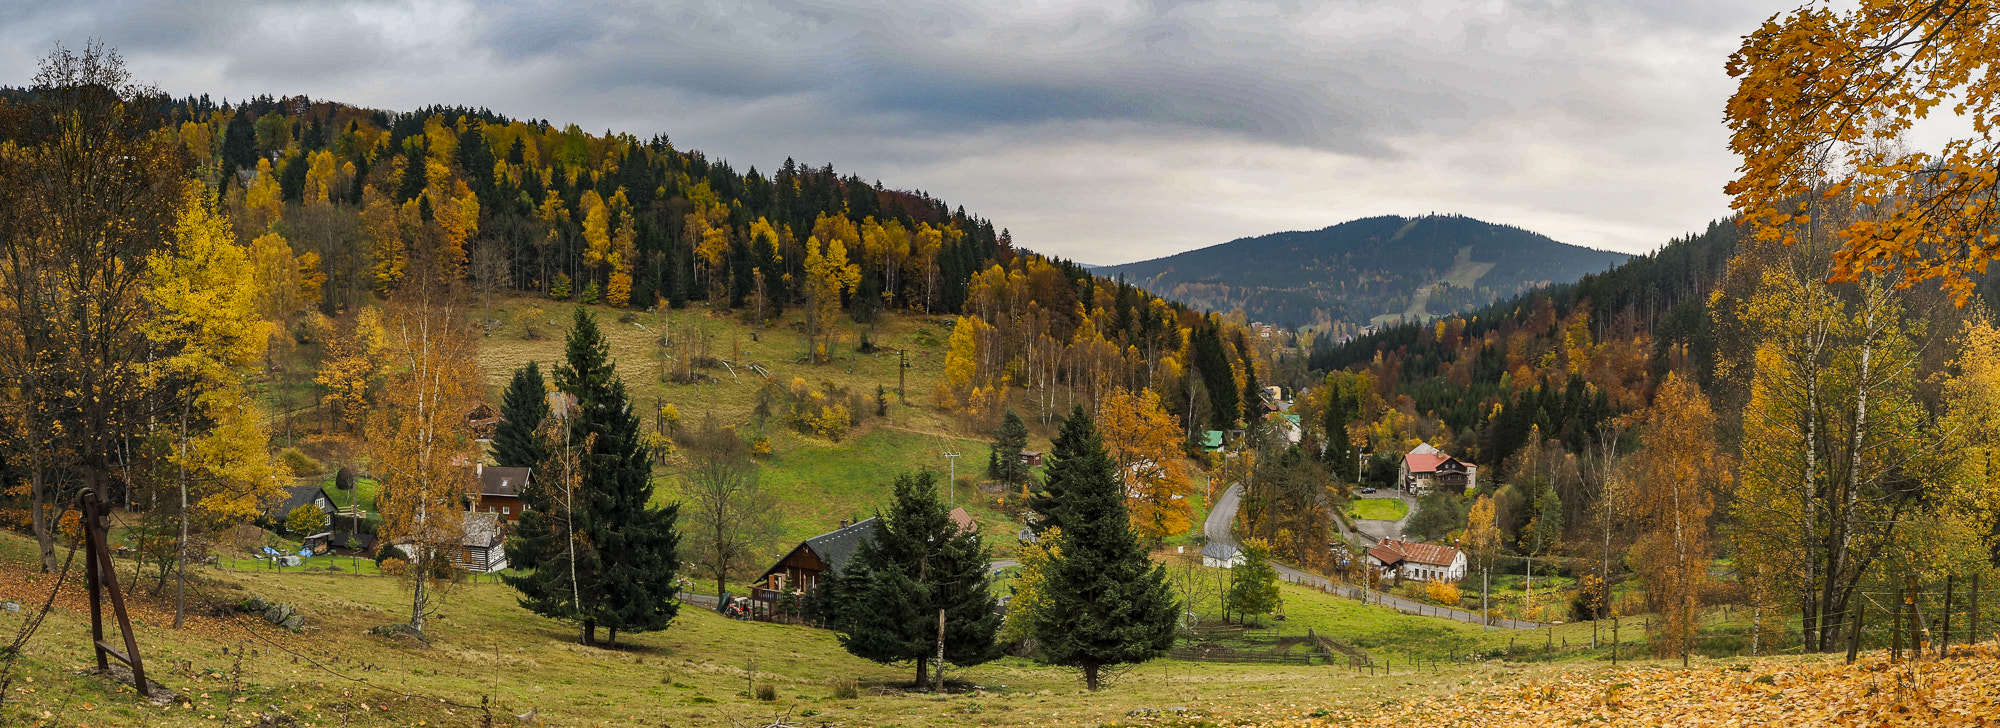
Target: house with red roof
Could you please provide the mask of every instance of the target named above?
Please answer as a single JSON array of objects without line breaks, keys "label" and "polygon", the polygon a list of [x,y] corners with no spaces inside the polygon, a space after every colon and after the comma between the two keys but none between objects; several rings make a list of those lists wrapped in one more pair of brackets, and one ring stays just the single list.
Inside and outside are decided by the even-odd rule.
[{"label": "house with red roof", "polygon": [[1467,557],[1459,549],[1439,544],[1410,542],[1388,538],[1367,552],[1368,562],[1383,578],[1408,579],[1420,581],[1455,582],[1466,576]]},{"label": "house with red roof", "polygon": [[1401,487],[1404,491],[1416,494],[1426,494],[1437,488],[1443,488],[1461,496],[1468,489],[1476,487],[1477,466],[1457,459],[1425,443],[1421,443],[1406,455],[1399,466]]}]

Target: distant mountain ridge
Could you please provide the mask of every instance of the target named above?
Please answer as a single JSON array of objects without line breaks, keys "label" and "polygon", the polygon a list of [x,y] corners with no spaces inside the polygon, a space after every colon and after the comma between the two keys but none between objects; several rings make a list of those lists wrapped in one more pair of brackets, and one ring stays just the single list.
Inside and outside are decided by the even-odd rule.
[{"label": "distant mountain ridge", "polygon": [[1368,324],[1390,324],[1466,311],[1549,284],[1567,283],[1625,262],[1629,255],[1566,244],[1527,230],[1456,215],[1433,215],[1422,217],[1380,216],[1354,220],[1314,231],[1292,231],[1245,238],[1157,259],[1092,269],[1097,276],[1123,277],[1130,283],[1197,308],[1224,311],[1240,308],[1253,320],[1286,326],[1325,325],[1334,333],[1351,333]]}]

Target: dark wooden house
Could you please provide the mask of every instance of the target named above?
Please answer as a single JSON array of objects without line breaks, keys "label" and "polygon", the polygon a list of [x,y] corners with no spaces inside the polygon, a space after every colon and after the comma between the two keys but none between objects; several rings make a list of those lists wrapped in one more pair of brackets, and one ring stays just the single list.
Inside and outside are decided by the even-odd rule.
[{"label": "dark wooden house", "polygon": [[769,607],[789,595],[806,593],[817,587],[824,573],[837,572],[844,567],[863,541],[873,538],[879,520],[870,518],[805,540],[789,552],[755,581],[751,599]]},{"label": "dark wooden house", "polygon": [[522,491],[531,481],[533,471],[525,467],[495,467],[476,464],[473,469],[480,486],[480,493],[472,509],[477,512],[497,515],[504,521],[510,523],[517,522],[523,510]]}]

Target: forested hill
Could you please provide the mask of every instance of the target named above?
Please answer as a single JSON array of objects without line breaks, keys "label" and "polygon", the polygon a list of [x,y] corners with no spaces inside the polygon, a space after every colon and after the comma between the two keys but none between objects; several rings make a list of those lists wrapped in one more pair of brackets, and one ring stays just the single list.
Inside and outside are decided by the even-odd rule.
[{"label": "forested hill", "polygon": [[1123,278],[1155,293],[1196,307],[1225,311],[1241,307],[1250,319],[1287,326],[1326,325],[1332,334],[1350,333],[1365,325],[1417,320],[1465,311],[1548,284],[1570,282],[1626,261],[1627,255],[1565,244],[1529,231],[1455,215],[1434,215],[1418,218],[1387,216],[1359,219],[1315,231],[1285,232],[1243,239],[1162,258],[1094,269],[1095,274]]},{"label": "forested hill", "polygon": [[[261,96],[222,105],[205,96],[154,100],[161,119],[189,149],[243,235],[281,232],[298,254],[312,253],[325,283],[320,301],[328,312],[359,306],[374,291],[392,289],[411,254],[432,244],[432,221],[444,221],[442,241],[462,261],[468,281],[563,299],[637,306],[723,299],[728,307],[761,306],[766,317],[802,300],[810,241],[840,241],[860,273],[849,294],[862,309],[903,308],[941,313],[961,310],[973,274],[1016,258],[1008,231],[929,195],[786,159],[774,169],[740,169],[657,135],[649,138],[513,118],[482,108],[434,106],[407,112],[370,109],[319,99]],[[1089,278],[1082,268],[1051,259],[1074,282]],[[28,91],[0,88],[0,97],[29,103]]]},{"label": "forested hill", "polygon": [[1742,234],[1734,221],[1716,221],[1701,233],[1674,240],[1660,249],[1574,282],[1542,288],[1433,323],[1396,325],[1335,345],[1321,338],[1307,359],[1312,371],[1365,372],[1391,403],[1400,402],[1411,418],[1430,421],[1479,463],[1498,463],[1514,457],[1528,443],[1530,427],[1580,453],[1594,437],[1597,424],[1611,417],[1645,407],[1665,372],[1673,368],[1706,380],[1715,368],[1717,337],[1708,307],[1708,295],[1724,282]]}]

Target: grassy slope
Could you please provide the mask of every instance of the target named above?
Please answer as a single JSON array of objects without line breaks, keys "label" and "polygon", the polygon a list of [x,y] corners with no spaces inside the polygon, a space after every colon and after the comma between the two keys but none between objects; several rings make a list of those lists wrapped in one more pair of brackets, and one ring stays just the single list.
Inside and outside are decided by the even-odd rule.
[{"label": "grassy slope", "polygon": [[[123,726],[242,725],[250,713],[271,706],[316,725],[478,725],[467,710],[390,695],[292,659],[283,646],[342,674],[401,691],[476,705],[482,695],[499,695],[500,710],[516,714],[535,707],[549,725],[725,724],[782,711],[818,711],[820,720],[877,725],[963,725],[1094,724],[1116,721],[1132,708],[1186,706],[1214,720],[1275,703],[1350,706],[1370,704],[1385,695],[1418,696],[1445,693],[1472,679],[1540,668],[1491,664],[1375,677],[1326,666],[1277,666],[1156,661],[1129,671],[1106,694],[1080,695],[1072,674],[1013,658],[951,673],[986,690],[936,701],[928,696],[868,695],[852,700],[832,699],[831,681],[851,677],[869,688],[893,689],[911,679],[907,669],[881,666],[846,655],[831,633],[803,627],[736,622],[690,606],[667,632],[622,637],[620,650],[578,647],[569,626],[520,610],[509,587],[489,582],[460,586],[432,623],[433,643],[427,647],[368,635],[365,629],[407,617],[407,595],[389,578],[343,574],[202,569],[200,573],[219,582],[193,591],[191,602],[256,595],[301,606],[312,628],[298,635],[276,630],[256,619],[195,617],[186,631],[167,629],[170,612],[143,595],[133,601],[143,649],[156,680],[188,693],[190,708],[154,709],[72,670],[90,661],[82,639],[89,623],[74,579],[57,609],[24,652],[24,681],[0,711],[0,725],[36,725],[46,710],[64,725]],[[1334,636],[1412,619],[1288,586],[1289,631],[1309,625]],[[36,603],[50,580],[25,581],[31,541],[15,535],[0,535],[0,580]],[[774,705],[745,698],[752,658],[758,682],[777,685],[780,700]],[[245,646],[257,650],[241,661],[241,703],[230,701],[236,651]],[[0,629],[17,630],[30,610],[0,614]],[[1396,627],[1399,641],[1415,627]]]},{"label": "grassy slope", "polygon": [[[863,329],[843,317],[839,322],[843,332],[832,363],[814,366],[800,361],[803,345],[796,312],[775,327],[753,327],[736,318],[714,315],[692,308],[663,314],[642,314],[634,323],[618,323],[619,313],[602,308],[594,310],[611,346],[612,355],[640,411],[650,413],[659,405],[673,404],[687,427],[697,426],[708,415],[747,434],[760,431],[753,415],[759,379],[743,365],[756,362],[786,384],[799,377],[817,391],[824,380],[869,399],[871,407],[858,427],[841,443],[799,434],[774,417],[761,430],[775,446],[773,456],[764,459],[761,476],[781,497],[784,546],[832,529],[842,517],[863,516],[887,504],[894,474],[928,466],[942,472],[949,466],[942,452],[959,451],[958,474],[982,478],[988,449],[983,435],[960,427],[953,416],[930,407],[933,389],[941,373],[947,328],[914,316],[884,316],[871,337],[884,351],[867,355],[855,351]],[[494,318],[508,322],[482,341],[481,357],[495,401],[512,371],[531,360],[540,362],[547,377],[562,356],[562,332],[567,328],[570,305],[541,300],[512,299],[496,303]],[[704,370],[716,380],[690,386],[660,382],[661,354],[679,356],[681,347],[663,349],[655,343],[661,331],[671,328],[683,343],[707,334],[711,354],[736,366],[735,374],[724,368]],[[1012,533],[1019,525],[991,507],[992,499],[961,488],[961,502],[989,532]],[[661,502],[675,498],[684,461],[677,460],[658,471]],[[907,405],[896,403],[898,347],[908,349]],[[886,387],[891,402],[889,417],[875,418],[871,402],[878,386]],[[537,321],[542,338],[530,341],[522,335],[528,320]],[[1046,437],[1038,433],[1034,444],[1045,449]]]}]

